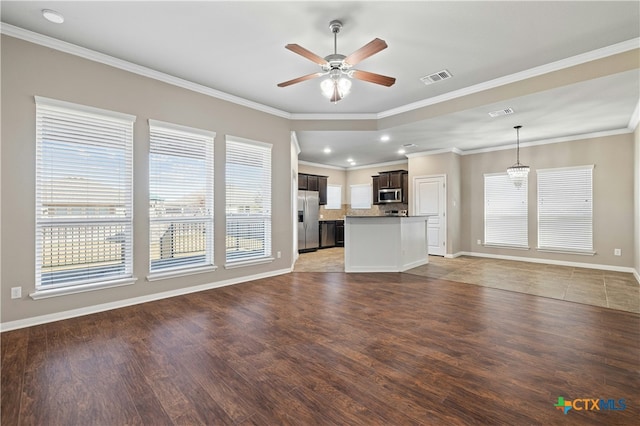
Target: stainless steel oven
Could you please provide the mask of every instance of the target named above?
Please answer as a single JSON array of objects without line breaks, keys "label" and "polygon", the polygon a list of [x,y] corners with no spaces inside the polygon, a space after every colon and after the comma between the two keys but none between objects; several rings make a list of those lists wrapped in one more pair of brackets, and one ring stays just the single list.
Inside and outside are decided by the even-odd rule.
[{"label": "stainless steel oven", "polygon": [[397,188],[395,189],[380,189],[378,199],[379,203],[402,203],[402,189]]}]

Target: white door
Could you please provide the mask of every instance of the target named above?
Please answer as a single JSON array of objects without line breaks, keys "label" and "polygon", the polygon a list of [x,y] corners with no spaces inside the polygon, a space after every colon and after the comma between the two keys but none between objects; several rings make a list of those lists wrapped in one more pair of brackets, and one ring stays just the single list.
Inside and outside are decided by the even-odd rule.
[{"label": "white door", "polygon": [[430,216],[427,227],[428,254],[444,256],[446,252],[446,183],[445,176],[441,175],[440,176],[418,177],[414,178],[414,216]]}]

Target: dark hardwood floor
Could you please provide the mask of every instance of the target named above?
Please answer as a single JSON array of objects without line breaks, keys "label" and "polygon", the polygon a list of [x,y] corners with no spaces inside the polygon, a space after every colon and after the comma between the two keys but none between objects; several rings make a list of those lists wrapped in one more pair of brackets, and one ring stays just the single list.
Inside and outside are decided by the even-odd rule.
[{"label": "dark hardwood floor", "polygon": [[[126,424],[291,425],[334,424],[342,425],[481,424],[510,425],[594,424],[637,425],[640,414],[640,318],[638,314],[472,285],[406,274],[295,273],[53,323],[2,333],[2,374],[1,425],[122,425]],[[625,399],[626,410],[570,411],[565,415],[554,407],[560,395],[567,400],[582,398]]]}]

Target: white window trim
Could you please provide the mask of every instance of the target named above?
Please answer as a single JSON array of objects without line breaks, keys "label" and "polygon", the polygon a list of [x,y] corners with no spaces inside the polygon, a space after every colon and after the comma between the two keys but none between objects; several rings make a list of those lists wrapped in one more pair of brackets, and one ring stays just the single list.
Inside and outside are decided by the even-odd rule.
[{"label": "white window trim", "polygon": [[592,250],[584,250],[564,248],[547,247],[539,245],[539,191],[538,194],[538,198],[536,201],[538,209],[538,213],[536,219],[538,226],[538,246],[536,247],[536,251],[540,252],[564,254],[568,254],[588,256],[593,256],[598,253],[593,248],[593,193],[593,187],[594,183],[593,176],[593,171],[596,165],[592,164],[591,165],[587,165],[563,167],[553,168],[537,169],[538,176],[537,185],[539,185],[539,176],[540,172],[544,173],[550,171],[586,170],[591,170],[591,179],[592,191],[591,195],[592,199],[591,224],[592,228]]},{"label": "white window trim", "polygon": [[[371,209],[373,204],[372,195],[372,184],[355,184],[350,186],[350,209]],[[366,188],[368,199],[368,205],[366,206],[362,205],[357,207],[353,205],[353,199],[354,201],[353,195],[354,189],[361,190]]]},{"label": "white window trim", "polygon": [[185,269],[172,270],[164,272],[151,273],[147,275],[146,280],[150,282],[155,281],[172,278],[176,278],[193,275],[214,272],[219,268],[213,264],[212,266],[205,266],[193,268]]},{"label": "white window trim", "polygon": [[[336,184],[328,184],[327,187],[327,204],[323,207],[327,210],[338,210],[342,209],[342,185]],[[338,206],[336,207],[332,205],[329,204],[329,194],[331,193],[330,189],[333,188],[338,188],[340,195],[338,202]]]},{"label": "white window trim", "polygon": [[[44,289],[40,288],[36,288],[36,290],[28,295],[34,300],[55,297],[123,286],[134,284],[138,279],[133,274],[134,261],[133,244],[131,240],[131,275],[124,277],[99,281],[94,281],[86,283],[79,283],[67,285],[62,285]],[[42,106],[48,108],[74,111],[102,119],[106,118],[122,122],[131,125],[131,133],[132,143],[130,148],[132,161],[133,162],[134,137],[134,126],[136,119],[135,115],[70,102],[39,96],[34,96],[34,100],[37,106]],[[133,164],[132,162],[130,172],[131,174],[130,178],[131,192],[129,201],[131,204],[131,217],[128,222],[122,223],[129,223],[131,227],[131,239],[134,235],[133,225],[134,209],[133,200]],[[83,224],[91,221],[82,221]],[[63,219],[58,222],[65,222]],[[40,250],[37,246],[35,250]]]},{"label": "white window trim", "polygon": [[[169,278],[173,278],[208,272],[214,272],[217,268],[214,263],[214,241],[211,237],[211,264],[205,265],[198,265],[191,267],[185,267],[167,268],[163,270],[155,271],[151,271],[151,260],[149,257],[149,273],[146,278],[150,282]],[[177,124],[153,119],[148,120],[150,134],[152,126],[161,130],[164,129],[210,138],[215,145],[216,132]],[[151,231],[151,222],[162,222],[162,220],[153,221],[149,215],[149,231]],[[187,218],[174,218],[178,222],[185,222]],[[212,219],[211,227],[212,233],[215,227],[215,223]],[[210,183],[214,186],[214,181]],[[214,157],[211,161],[215,161]]]},{"label": "white window trim", "polygon": [[136,283],[138,279],[135,277],[116,280],[114,280],[99,282],[63,287],[41,290],[37,290],[29,295],[33,300],[37,300],[74,294],[117,287],[132,285]]},{"label": "white window trim", "polygon": [[128,114],[115,111],[98,108],[80,104],[77,104],[65,101],[54,99],[38,96],[34,96],[36,104],[39,104],[51,107],[60,107],[66,109],[70,109],[102,117],[108,117],[124,121],[130,121],[135,123],[136,119],[135,115]]},{"label": "white window trim", "polygon": [[[231,135],[226,135],[226,142],[231,142],[242,143],[255,146],[261,148],[268,149],[271,157],[270,164],[271,171],[270,180],[271,201],[270,210],[270,222],[271,234],[273,231],[272,227],[273,225],[273,166],[274,166],[272,158],[273,152],[273,144],[235,136]],[[266,256],[249,259],[242,259],[230,261],[227,260],[226,245],[225,246],[225,260],[224,269],[232,269],[245,267],[269,263],[275,260],[272,256],[273,250],[272,243],[273,235],[270,235],[271,246],[268,255]],[[225,230],[227,223],[226,204],[225,202]],[[226,163],[226,151],[229,144],[225,144],[225,165]],[[225,242],[227,237],[226,229],[225,232]],[[226,198],[226,187],[225,189],[225,200]]]},{"label": "white window trim", "polygon": [[500,176],[508,177],[507,173],[501,172],[497,173],[485,173],[483,177],[484,183],[483,192],[484,190],[483,201],[484,205],[483,214],[483,221],[484,241],[483,246],[489,248],[502,248],[520,250],[530,250],[529,242],[528,229],[529,218],[528,209],[528,176],[527,178],[525,192],[525,199],[527,203],[527,215],[526,222],[527,244],[522,244],[490,243],[486,243],[486,220],[487,216],[486,207],[487,200],[486,199],[486,178]]}]

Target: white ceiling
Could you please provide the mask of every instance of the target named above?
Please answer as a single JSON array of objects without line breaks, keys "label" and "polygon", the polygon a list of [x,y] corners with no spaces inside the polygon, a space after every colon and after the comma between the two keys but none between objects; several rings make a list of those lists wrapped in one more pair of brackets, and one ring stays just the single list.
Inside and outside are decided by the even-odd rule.
[{"label": "white ceiling", "polygon": [[[118,58],[252,102],[294,120],[326,120],[318,131],[315,124],[297,132],[301,160],[347,168],[346,157],[352,157],[358,166],[406,158],[397,152],[402,144],[415,143],[408,153],[451,148],[470,150],[513,144],[515,137],[514,125],[522,124],[521,141],[525,142],[626,129],[637,111],[640,89],[638,69],[596,78],[471,108],[462,107],[426,118],[399,120],[407,123],[385,129],[384,118],[397,116],[426,105],[439,105],[439,101],[521,79],[551,65],[568,64],[567,59],[620,45],[637,47],[640,34],[640,2],[580,1],[541,2],[429,1],[398,2],[368,1],[343,2],[145,1],[111,2],[89,1],[1,1],[2,22]],[[359,69],[396,77],[397,83],[389,88],[355,80],[350,95],[335,105],[320,95],[319,78],[279,89],[277,83],[320,70],[316,64],[283,48],[287,43],[296,43],[323,57],[333,52],[333,37],[327,25],[336,18],[345,24],[338,37],[338,52],[347,55],[377,37],[386,40],[388,48],[358,64]],[[373,119],[371,131],[344,131],[343,118]],[[453,78],[426,87],[419,78],[444,69],[451,71]],[[63,25],[52,24],[42,18],[41,9],[55,9],[66,17]],[[490,119],[487,112],[510,107],[516,111],[513,115]],[[382,144],[378,137],[388,133],[390,141]],[[324,147],[332,147],[332,154],[322,153]]]}]

